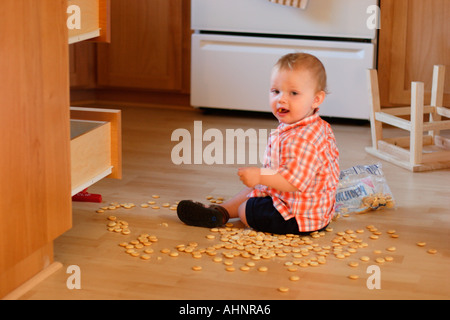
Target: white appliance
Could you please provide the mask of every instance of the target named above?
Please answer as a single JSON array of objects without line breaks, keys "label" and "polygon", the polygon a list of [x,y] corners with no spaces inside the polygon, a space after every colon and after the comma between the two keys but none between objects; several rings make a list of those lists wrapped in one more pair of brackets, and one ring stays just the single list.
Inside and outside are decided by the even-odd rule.
[{"label": "white appliance", "polygon": [[269,102],[270,74],[272,67],[281,56],[290,52],[306,52],[316,55],[323,63],[327,72],[329,94],[320,108],[320,114],[324,116],[359,119],[369,119],[369,101],[366,78],[366,69],[375,67],[376,29],[368,27],[368,22],[372,17],[368,7],[379,4],[377,0],[309,0],[305,9],[274,3],[267,0],[192,0],[192,28],[194,32],[192,36],[191,105],[196,107],[219,108],[270,112]]}]

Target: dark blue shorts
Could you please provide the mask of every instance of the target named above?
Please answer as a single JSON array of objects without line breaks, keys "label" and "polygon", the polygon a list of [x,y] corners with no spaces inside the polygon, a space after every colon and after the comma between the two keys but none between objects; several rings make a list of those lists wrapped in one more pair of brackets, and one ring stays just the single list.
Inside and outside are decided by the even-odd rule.
[{"label": "dark blue shorts", "polygon": [[252,197],[247,200],[246,209],[246,219],[249,226],[258,231],[267,232],[277,234],[292,234],[305,235],[313,232],[300,232],[298,224],[294,217],[286,221],[274,206],[271,196],[266,197]]}]

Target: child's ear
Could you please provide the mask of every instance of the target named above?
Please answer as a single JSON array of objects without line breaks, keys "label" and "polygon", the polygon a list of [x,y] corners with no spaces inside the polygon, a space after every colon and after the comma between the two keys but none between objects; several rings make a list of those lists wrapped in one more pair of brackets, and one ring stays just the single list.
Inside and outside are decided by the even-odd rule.
[{"label": "child's ear", "polygon": [[315,97],[313,101],[313,109],[314,109],[318,108],[323,101],[324,101],[326,94],[324,91],[318,91],[315,96]]}]

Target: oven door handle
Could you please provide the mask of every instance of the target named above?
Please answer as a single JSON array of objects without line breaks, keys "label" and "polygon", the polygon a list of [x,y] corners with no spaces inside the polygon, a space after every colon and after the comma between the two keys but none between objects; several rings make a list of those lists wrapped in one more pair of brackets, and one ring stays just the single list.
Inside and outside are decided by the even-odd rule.
[{"label": "oven door handle", "polygon": [[307,8],[309,0],[292,0],[294,1],[288,0],[268,0],[271,2],[288,6],[300,8],[300,9],[304,10]]}]

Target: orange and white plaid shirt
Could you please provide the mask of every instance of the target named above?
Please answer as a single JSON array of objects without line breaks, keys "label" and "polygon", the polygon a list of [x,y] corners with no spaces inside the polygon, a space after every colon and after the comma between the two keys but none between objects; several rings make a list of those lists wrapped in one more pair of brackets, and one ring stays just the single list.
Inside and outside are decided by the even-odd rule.
[{"label": "orange and white plaid shirt", "polygon": [[326,226],[333,217],[336,191],[339,177],[338,151],[334,135],[329,124],[319,117],[318,109],[313,115],[293,124],[287,124],[281,123],[276,130],[271,133],[266,150],[264,162],[264,167],[273,169],[279,173],[299,191],[292,192],[282,192],[270,187],[259,185],[250,193],[249,197],[260,197],[271,196],[275,207],[286,220],[295,217],[298,224],[300,232],[316,231]]}]

